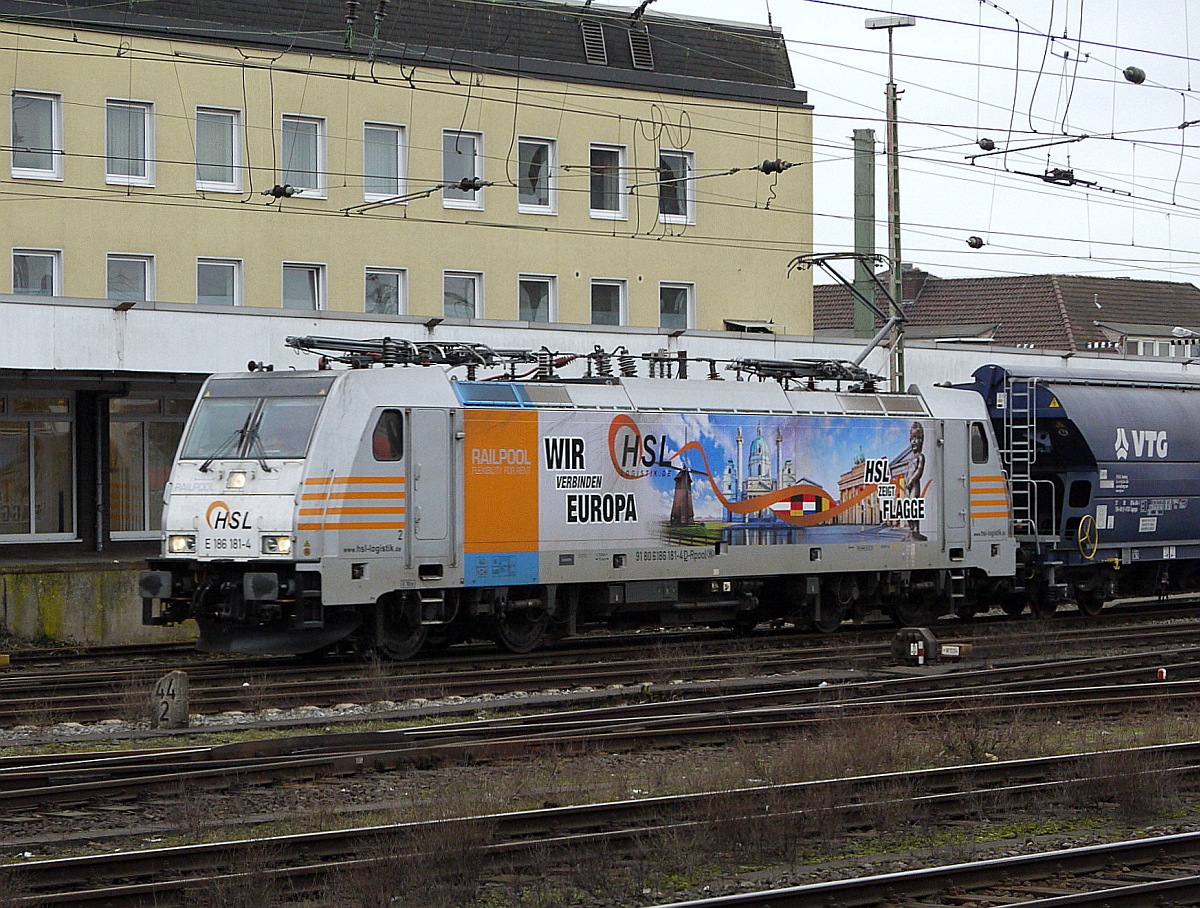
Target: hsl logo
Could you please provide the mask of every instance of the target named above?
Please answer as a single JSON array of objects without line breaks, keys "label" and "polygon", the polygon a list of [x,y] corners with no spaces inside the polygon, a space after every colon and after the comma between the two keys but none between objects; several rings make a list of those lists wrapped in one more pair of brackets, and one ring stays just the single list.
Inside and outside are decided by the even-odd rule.
[{"label": "hsl logo", "polygon": [[206,511],[206,522],[210,528],[231,530],[236,529],[251,529],[248,511],[241,511],[231,510],[225,502],[219,500],[213,502]]},{"label": "hsl logo", "polygon": [[1149,457],[1166,458],[1168,451],[1167,430],[1127,430],[1123,427],[1118,427],[1114,447],[1117,460],[1127,460],[1131,450],[1135,458]]}]

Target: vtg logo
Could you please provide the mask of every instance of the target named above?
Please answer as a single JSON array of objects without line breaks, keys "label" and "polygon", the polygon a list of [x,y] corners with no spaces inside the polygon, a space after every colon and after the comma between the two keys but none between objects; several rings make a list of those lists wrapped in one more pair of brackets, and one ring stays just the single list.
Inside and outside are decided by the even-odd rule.
[{"label": "vtg logo", "polygon": [[1127,430],[1123,427],[1117,427],[1114,449],[1117,461],[1129,459],[1131,448],[1134,458],[1150,457],[1166,458],[1168,451],[1167,430]]},{"label": "vtg logo", "polygon": [[225,502],[219,500],[213,502],[206,511],[206,522],[211,529],[218,530],[252,529],[248,511],[241,511],[231,510]]}]

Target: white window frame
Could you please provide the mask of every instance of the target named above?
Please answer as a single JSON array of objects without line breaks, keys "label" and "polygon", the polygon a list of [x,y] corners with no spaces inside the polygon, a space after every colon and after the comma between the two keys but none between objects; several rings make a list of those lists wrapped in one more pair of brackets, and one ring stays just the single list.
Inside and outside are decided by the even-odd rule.
[{"label": "white window frame", "polygon": [[[141,186],[153,186],[155,182],[155,169],[154,150],[155,146],[154,125],[154,104],[150,101],[116,98],[107,98],[105,105],[105,161],[106,183],[114,185]],[[111,133],[110,114],[115,108],[141,112],[144,132],[140,159],[143,165],[144,174],[132,174],[113,173],[112,166],[114,160],[124,160],[133,161],[140,160],[131,154],[128,158],[116,158],[112,153],[111,142],[114,137]]]},{"label": "white window frame", "polygon": [[[284,113],[281,117],[280,142],[280,185],[290,185],[304,198],[327,198],[326,118]],[[304,185],[291,177],[299,171],[289,170],[289,153],[287,128],[289,124],[302,124],[315,127],[313,132],[315,177],[315,185]]]},{"label": "white window frame", "polygon": [[18,256],[51,258],[51,280],[52,284],[49,296],[62,296],[62,251],[54,249],[42,249],[18,247],[12,249],[12,271],[13,277],[12,294],[44,296],[48,294],[32,293],[17,289],[15,280],[16,262]]},{"label": "white window frame", "polygon": [[[659,284],[658,310],[659,316],[659,328],[665,330],[685,330],[695,327],[695,284],[690,282],[664,281]],[[685,294],[685,324],[681,326],[663,326],[662,294],[664,289],[683,290]]]},{"label": "white window frame", "polygon": [[[62,109],[62,94],[55,93],[20,90],[12,90],[10,98],[10,138],[13,147],[12,152],[11,174],[14,178],[25,179],[63,180]],[[51,167],[47,168],[17,166],[16,162],[17,148],[17,138],[14,134],[16,125],[13,113],[20,99],[26,99],[51,102],[50,120],[51,146],[49,150]]]},{"label": "white window frame", "polygon": [[[593,219],[626,220],[628,216],[627,150],[625,146],[597,143],[592,143],[589,148],[589,213]],[[613,209],[599,208],[592,207],[592,188],[591,183],[594,152],[615,152],[617,161],[615,178],[617,207]]]},{"label": "white window frame", "polygon": [[[455,209],[482,210],[484,206],[484,189],[462,191],[447,185],[465,177],[475,177],[484,180],[483,133],[447,129],[442,132],[441,158],[442,162],[442,181],[445,185],[442,190],[442,204],[445,209]],[[461,138],[471,139],[474,145],[470,170],[473,172],[463,174],[451,173],[448,166],[447,143],[452,139],[456,141]]]},{"label": "white window frame", "polygon": [[[443,317],[450,318],[459,318],[478,319],[483,317],[484,307],[484,275],[480,272],[460,271],[448,270],[443,272]],[[463,279],[471,281],[474,287],[474,315],[464,316],[457,314],[450,315],[446,312],[445,299],[448,281],[453,278]]]},{"label": "white window frame", "polygon": [[206,304],[201,302],[200,285],[200,269],[204,266],[227,267],[232,269],[233,277],[233,285],[232,289],[233,295],[231,305],[235,307],[243,306],[243,289],[242,276],[243,262],[239,259],[233,259],[201,256],[196,258],[196,304],[213,305],[225,305],[223,304]]},{"label": "white window frame", "polygon": [[[526,136],[518,137],[518,152],[517,156],[518,210],[521,213],[553,215],[557,213],[557,143],[552,139]],[[546,149],[546,165],[544,178],[546,187],[546,204],[521,202],[521,189],[523,176],[521,172],[522,158],[521,151],[523,146],[538,146]]]},{"label": "white window frame", "polygon": [[388,275],[397,277],[397,308],[396,315],[402,315],[407,313],[407,269],[371,266],[367,266],[364,271],[364,313],[371,314],[389,315],[394,313],[371,313],[366,307],[369,281],[372,275]]},{"label": "white window frame", "polygon": [[[695,224],[696,197],[695,190],[695,152],[664,148],[659,150],[659,176],[660,182],[657,202],[659,223],[668,224],[681,224],[688,225]],[[682,190],[682,197],[684,208],[684,214],[665,213],[662,209],[662,159],[668,156],[683,161],[685,178],[677,182]]]},{"label": "white window frame", "polygon": [[[289,311],[303,312],[310,311],[323,311],[326,307],[327,279],[327,268],[325,264],[309,262],[283,262],[281,268],[281,307]],[[314,306],[310,308],[306,307],[287,307],[283,293],[285,284],[285,276],[290,269],[295,270],[303,269],[313,274]]]},{"label": "white window frame", "polygon": [[[394,199],[407,193],[407,139],[405,125],[368,121],[363,123],[363,196],[365,201],[378,201]],[[394,134],[396,142],[396,184],[394,192],[381,193],[369,191],[367,187],[368,164],[367,157],[367,130],[375,130]]]},{"label": "white window frame", "polygon": [[[242,191],[242,149],[243,141],[242,111],[237,109],[197,106],[195,118],[196,142],[196,164],[195,183],[197,191],[238,193]],[[231,152],[230,168],[232,179],[228,181],[203,179],[200,174],[200,120],[202,115],[227,118],[229,122],[228,130]]]},{"label": "white window frame", "polygon": [[596,288],[602,286],[615,286],[618,290],[618,317],[617,326],[628,325],[628,283],[625,279],[593,278],[590,283],[589,292],[589,323],[594,326],[605,327],[614,327],[607,323],[599,323],[595,322],[594,293]]},{"label": "white window frame", "polygon": [[107,253],[106,258],[106,298],[110,300],[127,300],[127,297],[112,296],[112,289],[108,267],[112,262],[121,261],[142,263],[144,271],[144,297],[134,298],[134,301],[155,300],[155,256],[148,254],[126,253]]},{"label": "white window frame", "polygon": [[[13,392],[0,395],[0,422],[6,423],[9,430],[16,424],[22,424],[28,451],[28,483],[29,533],[0,533],[0,543],[19,542],[60,542],[74,541],[80,538],[78,503],[78,459],[74,450],[77,439],[77,431],[75,395],[70,393]],[[73,529],[65,532],[36,532],[36,508],[38,500],[37,440],[33,425],[40,422],[69,423],[70,443],[68,471],[70,479],[68,508]],[[62,399],[68,403],[64,412],[17,413],[13,404],[15,398],[41,398]]]},{"label": "white window frame", "polygon": [[[557,321],[558,296],[557,275],[541,274],[527,274],[523,273],[518,275],[517,300],[517,319],[523,321],[527,321],[531,324],[540,324]],[[530,321],[523,318],[521,311],[521,285],[525,282],[535,282],[547,284],[547,310],[544,319]]]}]

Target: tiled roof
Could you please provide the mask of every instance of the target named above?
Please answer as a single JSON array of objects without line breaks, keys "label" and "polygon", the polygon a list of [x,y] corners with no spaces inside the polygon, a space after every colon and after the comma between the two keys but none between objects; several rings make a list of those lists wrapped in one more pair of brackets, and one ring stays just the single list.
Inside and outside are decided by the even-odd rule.
[{"label": "tiled roof", "polygon": [[[944,279],[918,271],[906,273],[905,313],[913,325],[949,327],[981,322],[996,323],[995,343],[1006,345],[1026,345],[1047,350],[1080,351],[1108,339],[1097,323],[1152,326],[1159,337],[1168,335],[1172,326],[1194,327],[1200,323],[1200,290],[1193,284],[1133,279],[1054,275]],[[853,326],[853,309],[849,292],[837,285],[814,285],[814,331],[850,331]]]},{"label": "tiled roof", "polygon": [[[357,5],[352,52],[386,61],[547,74],[554,67],[566,67],[569,78],[652,87],[703,87],[721,93],[761,96],[792,103],[805,103],[805,94],[796,89],[782,33],[776,28],[647,14],[635,23],[629,10],[538,0],[363,0]],[[343,0],[271,0],[267,3],[232,0],[112,0],[90,4],[71,0],[0,0],[0,17],[114,31],[345,54],[348,4]],[[605,67],[587,63],[580,23],[589,20],[603,27],[608,58]],[[654,70],[634,68],[629,30],[645,27],[649,36]],[[375,41],[376,10],[385,9]]]}]

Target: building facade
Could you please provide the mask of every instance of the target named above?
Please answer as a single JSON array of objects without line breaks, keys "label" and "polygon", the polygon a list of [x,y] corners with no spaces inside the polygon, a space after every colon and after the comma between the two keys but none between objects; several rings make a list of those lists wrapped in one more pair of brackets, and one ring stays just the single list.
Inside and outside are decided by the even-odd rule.
[{"label": "building facade", "polygon": [[[497,346],[521,330],[572,324],[584,332],[637,328],[668,335],[763,322],[803,335],[812,330],[811,286],[804,275],[788,278],[787,262],[811,246],[810,107],[794,85],[782,34],[771,28],[660,16],[578,2],[443,0],[202,3],[197,0],[135,0],[115,7],[1,0],[0,60],[9,76],[9,158],[3,177],[7,216],[0,225],[11,261],[8,309],[11,347],[0,361],[0,553],[31,542],[84,550],[142,551],[156,539],[163,484],[186,411],[204,374],[234,368],[232,336],[248,324],[235,310],[320,319],[328,333],[425,337],[468,324]],[[110,328],[95,329],[101,315],[137,366],[94,349]],[[184,306],[204,314],[205,332],[191,330]],[[154,320],[140,320],[137,312],[158,305]]]}]

